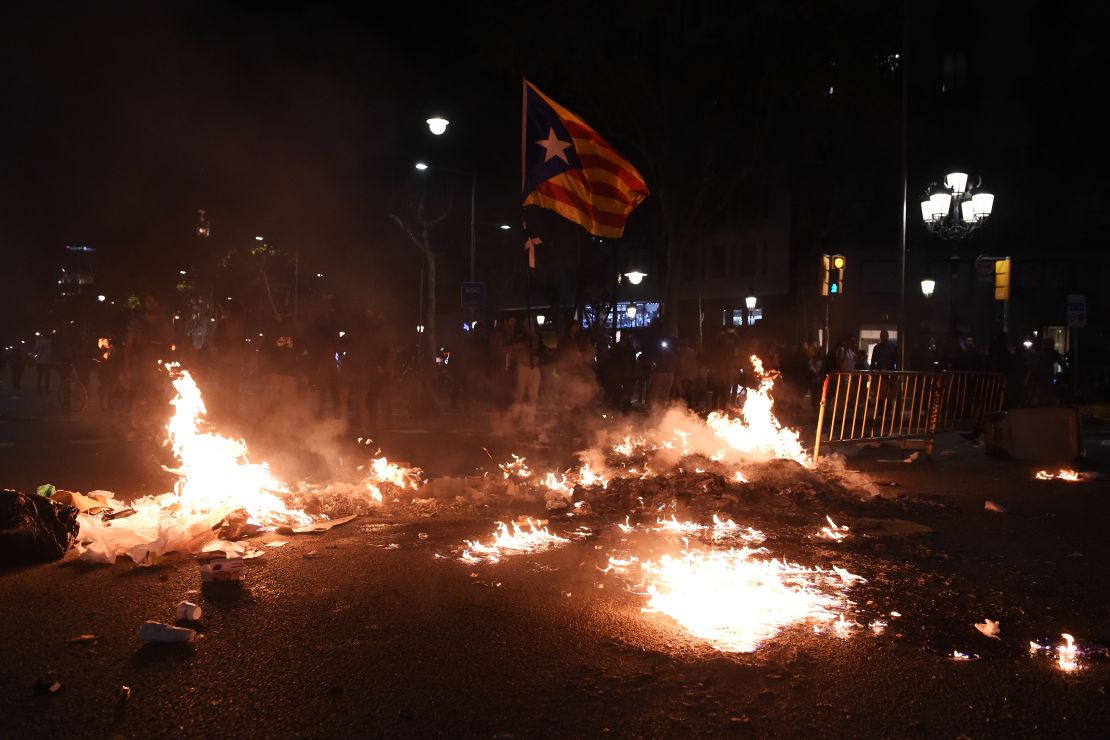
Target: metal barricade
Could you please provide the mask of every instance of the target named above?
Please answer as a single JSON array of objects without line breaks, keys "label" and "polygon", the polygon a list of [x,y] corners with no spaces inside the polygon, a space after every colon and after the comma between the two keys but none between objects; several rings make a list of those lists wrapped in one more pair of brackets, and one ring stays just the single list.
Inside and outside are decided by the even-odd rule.
[{"label": "metal barricade", "polygon": [[985,414],[1002,410],[1004,391],[1004,378],[1001,373],[963,372],[850,371],[830,373],[823,383],[814,448],[814,459],[819,456],[822,443],[893,439],[925,436],[927,453],[931,456],[935,434],[939,431],[979,427]]}]

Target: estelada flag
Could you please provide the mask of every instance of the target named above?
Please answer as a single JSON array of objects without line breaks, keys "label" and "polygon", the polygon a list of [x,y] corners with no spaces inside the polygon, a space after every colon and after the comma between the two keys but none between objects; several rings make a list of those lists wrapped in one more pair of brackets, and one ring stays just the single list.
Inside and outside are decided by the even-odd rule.
[{"label": "estelada flag", "polygon": [[523,204],[547,208],[580,225],[593,235],[610,238],[621,238],[628,216],[650,193],[640,173],[595,131],[574,113],[559,105],[525,79],[522,136],[523,184]]}]

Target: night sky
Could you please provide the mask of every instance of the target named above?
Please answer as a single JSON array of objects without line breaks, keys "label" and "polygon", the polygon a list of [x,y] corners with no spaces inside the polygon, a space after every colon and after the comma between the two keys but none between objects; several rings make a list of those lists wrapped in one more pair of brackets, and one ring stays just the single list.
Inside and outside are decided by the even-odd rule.
[{"label": "night sky", "polygon": [[[197,208],[207,209],[220,248],[249,243],[256,233],[300,254],[307,268],[327,271],[346,292],[389,287],[400,301],[393,274],[419,270],[419,259],[387,217],[412,197],[416,159],[479,172],[479,243],[488,242],[498,222],[518,223],[520,77],[524,74],[596,126],[643,171],[654,194],[629,223],[631,243],[662,232],[658,203],[690,193],[703,175],[723,183],[710,192],[724,204],[759,201],[762,165],[801,173],[811,192],[793,194],[800,209],[861,184],[889,201],[896,175],[896,77],[882,75],[882,58],[899,47],[898,3],[806,3],[770,10],[755,3],[727,24],[706,23],[701,3],[592,4],[574,2],[548,12],[528,2],[380,4],[179,2],[169,3],[29,4],[6,11],[0,55],[0,89],[7,104],[0,123],[1,287],[13,308],[2,317],[9,332],[18,312],[52,289],[51,279],[65,244],[89,244],[97,248],[100,286],[112,293],[159,287],[192,257]],[[1081,18],[1029,1],[1024,15],[998,20],[987,3],[960,18],[975,19],[977,29],[1033,27],[1038,46],[1007,51],[1037,73],[1025,89],[1022,149],[1004,152],[988,164],[1007,173],[998,186],[1000,215],[1009,207],[1013,233],[1028,233],[1046,178],[1066,184],[1082,196],[1063,198],[1071,216],[1063,222],[1091,242],[1106,217],[1091,212],[1106,187],[1085,143],[1068,142],[1069,131],[1086,143],[1104,120],[1080,75],[1095,52],[1090,9]],[[439,174],[434,193],[454,206],[440,239],[454,259],[465,260],[467,184]],[[911,156],[934,156],[923,135],[940,130],[919,106]],[[423,121],[435,113],[452,119],[448,136],[431,138]],[[883,200],[875,228],[892,229],[898,212]],[[933,21],[938,37],[960,29],[939,8]],[[835,80],[838,98],[829,104],[823,93]],[[800,216],[820,223],[826,214],[809,209]],[[1043,232],[1059,237],[1059,223]]]}]

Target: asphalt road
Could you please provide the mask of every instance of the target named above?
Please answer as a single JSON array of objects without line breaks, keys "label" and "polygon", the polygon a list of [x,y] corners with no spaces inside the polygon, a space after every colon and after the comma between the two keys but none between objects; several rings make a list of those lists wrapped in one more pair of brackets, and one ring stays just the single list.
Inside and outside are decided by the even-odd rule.
[{"label": "asphalt road", "polygon": [[[257,541],[289,540],[250,562],[244,585],[202,589],[194,559],[180,558],[155,568],[95,567],[72,561],[0,571],[0,736],[599,736],[725,735],[890,737],[1101,736],[1110,721],[1108,565],[1105,530],[1110,482],[1044,483],[1031,481],[1031,465],[991,460],[955,437],[933,463],[886,463],[905,454],[890,448],[851,450],[850,467],[869,472],[891,499],[873,502],[797,500],[790,516],[817,522],[828,512],[858,533],[843,543],[815,545],[785,529],[780,546],[791,558],[814,564],[841,564],[869,581],[852,592],[860,616],[901,612],[881,636],[861,629],[844,638],[791,627],[752,655],[717,653],[663,615],[641,612],[644,601],[617,576],[598,570],[621,534],[602,516],[586,522],[594,534],[549,553],[508,558],[496,565],[468,565],[453,558],[463,541],[489,534],[499,510],[463,517],[365,517],[321,535],[264,535]],[[0,485],[25,488],[48,480],[61,487],[142,493],[166,483],[149,449],[120,443],[101,418],[66,419],[42,411],[0,418]],[[408,431],[379,441],[387,452],[417,464],[460,467],[481,460],[483,441],[472,433]],[[174,605],[187,597],[203,606],[202,638],[188,646],[142,645],[134,633],[144,620],[172,621]],[[1071,632],[1085,649],[1083,670],[1065,675],[1048,659],[1029,656],[1029,639],[1059,641],[1060,632]],[[1002,623],[1002,640],[985,639],[970,626],[988,616]],[[40,679],[63,684],[57,694],[39,695],[32,689]],[[898,527],[909,520],[933,532],[908,535]],[[983,511],[987,498],[1007,506],[1007,515]],[[70,637],[97,634],[93,645],[67,644]],[[756,525],[783,516],[752,509]],[[981,656],[970,663],[951,659],[955,649]],[[552,521],[553,529],[567,531],[580,523]],[[435,465],[414,457],[431,448]],[[132,688],[128,702],[117,699],[122,685]]]}]

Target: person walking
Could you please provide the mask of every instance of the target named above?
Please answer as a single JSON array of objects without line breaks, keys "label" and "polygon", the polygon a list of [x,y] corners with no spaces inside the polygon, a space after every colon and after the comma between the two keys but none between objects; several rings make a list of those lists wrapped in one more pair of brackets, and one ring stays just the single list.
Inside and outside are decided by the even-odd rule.
[{"label": "person walking", "polygon": [[54,360],[53,343],[52,338],[48,336],[41,336],[36,340],[33,350],[36,372],[36,391],[41,394],[49,393]]}]

